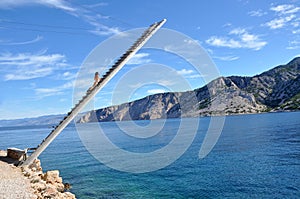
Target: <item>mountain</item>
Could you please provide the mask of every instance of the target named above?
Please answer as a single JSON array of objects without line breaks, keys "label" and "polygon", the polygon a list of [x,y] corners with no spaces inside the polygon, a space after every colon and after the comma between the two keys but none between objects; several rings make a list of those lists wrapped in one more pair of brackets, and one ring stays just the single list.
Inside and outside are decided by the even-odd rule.
[{"label": "mountain", "polygon": [[[83,123],[88,122],[116,121],[133,120],[143,120],[167,118],[190,117],[252,113],[256,113],[278,111],[300,111],[300,57],[294,59],[287,64],[278,66],[261,74],[251,77],[229,76],[231,77],[220,77],[212,81],[205,86],[192,91],[182,92],[173,92],[151,95],[135,101],[92,111],[83,114],[77,122]],[[0,120],[0,127],[9,126],[29,126],[42,125],[51,126],[56,125],[64,118],[64,114],[58,115],[51,115],[34,118],[29,118],[13,120]]]},{"label": "mountain", "polygon": [[64,114],[60,114],[58,115],[50,115],[33,118],[16,119],[8,120],[0,120],[0,127],[19,126],[30,126],[45,125],[49,126],[56,125],[58,124],[60,120],[62,120],[65,115]]},{"label": "mountain", "polygon": [[143,120],[167,118],[192,117],[219,115],[241,114],[250,113],[257,113],[275,111],[291,111],[300,110],[300,57],[294,59],[287,64],[278,66],[261,74],[251,77],[229,76],[231,77],[220,77],[212,81],[203,87],[192,91],[180,92],[171,92],[151,95],[138,100],[123,104],[100,109],[88,112],[78,120],[79,123],[92,122],[113,121],[136,120]]}]

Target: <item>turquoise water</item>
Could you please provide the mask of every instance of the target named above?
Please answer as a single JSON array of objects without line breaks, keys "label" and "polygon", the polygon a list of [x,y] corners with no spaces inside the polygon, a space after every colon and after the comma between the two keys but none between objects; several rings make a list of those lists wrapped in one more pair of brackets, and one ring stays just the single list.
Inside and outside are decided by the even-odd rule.
[{"label": "turquoise water", "polygon": [[[203,159],[198,158],[199,149],[211,118],[201,118],[196,136],[192,144],[180,158],[170,165],[162,169],[153,172],[138,174],[128,173],[114,170],[97,161],[85,148],[81,142],[74,126],[70,126],[64,130],[40,157],[44,170],[50,170],[59,169],[65,181],[72,184],[72,192],[76,194],[78,199],[107,198],[300,198],[300,112],[293,113],[279,113],[237,116],[230,116],[226,117],[225,125],[220,138],[212,151]],[[168,144],[174,137],[180,122],[179,118],[167,121],[159,135],[152,137],[141,143],[137,143],[130,137],[122,135],[116,123],[102,123],[101,126],[110,139],[124,149],[144,153],[155,150]],[[23,148],[36,146],[50,131],[49,127],[0,127],[0,148],[14,147]],[[136,121],[139,126],[147,125],[147,121]],[[197,120],[189,119],[191,123]]]}]

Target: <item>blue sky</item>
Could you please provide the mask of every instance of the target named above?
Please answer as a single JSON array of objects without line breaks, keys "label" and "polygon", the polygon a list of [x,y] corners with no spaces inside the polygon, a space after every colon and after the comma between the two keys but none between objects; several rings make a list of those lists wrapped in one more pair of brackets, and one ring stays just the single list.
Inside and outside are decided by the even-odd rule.
[{"label": "blue sky", "polygon": [[[195,0],[185,1],[159,0],[145,1],[132,0],[128,1],[109,0],[105,1],[88,0],[0,0],[0,7],[0,104],[0,119],[11,119],[65,113],[69,111],[73,105],[73,87],[79,70],[86,57],[98,44],[119,33],[136,28],[146,27],[156,21],[166,18],[167,22],[163,27],[180,32],[194,39],[205,49],[216,65],[222,76],[236,75],[251,76],[262,72],[280,64],[285,64],[293,58],[300,55],[300,0],[273,1],[239,0],[207,0],[199,1]],[[169,55],[142,49],[130,63],[126,65],[124,71],[120,71],[121,75],[137,64],[155,62],[171,65],[177,73],[185,77],[190,83],[192,88],[202,87],[204,83],[194,69],[186,64],[180,64],[180,60],[172,63]],[[111,98],[114,81],[117,81],[117,77],[97,95],[95,103],[96,108],[112,105]],[[132,98],[136,99],[147,95],[168,90],[160,85],[147,85],[137,89]]]}]

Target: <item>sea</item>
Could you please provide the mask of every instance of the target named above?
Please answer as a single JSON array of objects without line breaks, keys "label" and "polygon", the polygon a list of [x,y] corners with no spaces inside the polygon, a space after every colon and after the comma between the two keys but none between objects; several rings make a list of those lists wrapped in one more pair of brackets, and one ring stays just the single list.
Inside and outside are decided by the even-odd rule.
[{"label": "sea", "polygon": [[[199,153],[212,120],[210,117],[184,119],[187,125],[182,125],[182,119],[176,119],[124,122],[111,122],[70,125],[58,136],[40,156],[43,170],[59,170],[64,182],[70,183],[72,187],[70,191],[80,199],[101,199],[172,198],[300,198],[300,112],[291,112],[287,113],[272,113],[229,116],[225,116],[225,122],[219,137],[215,137],[215,144],[205,157],[200,157]],[[49,133],[52,127],[48,126],[18,126],[13,127],[0,127],[0,148],[5,149],[10,147],[25,148],[37,146]],[[174,153],[179,153],[173,159],[162,149],[175,144]],[[99,133],[93,130],[95,126],[100,127],[103,135],[103,142],[96,139]],[[135,163],[135,159],[129,154],[137,154],[144,158],[142,162]],[[91,138],[95,134],[95,140],[83,141],[86,132]],[[183,135],[177,143],[173,142],[178,132]],[[118,148],[118,150],[104,147],[109,143]],[[197,122],[197,127],[195,133],[191,127]],[[144,136],[143,128],[149,134]],[[193,132],[193,136],[188,136]],[[155,133],[151,134],[152,129]]]}]

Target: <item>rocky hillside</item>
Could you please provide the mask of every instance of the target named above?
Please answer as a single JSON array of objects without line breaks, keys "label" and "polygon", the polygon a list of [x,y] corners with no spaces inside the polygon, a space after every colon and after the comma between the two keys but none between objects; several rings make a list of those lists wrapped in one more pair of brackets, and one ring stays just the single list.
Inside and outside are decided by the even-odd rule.
[{"label": "rocky hillside", "polygon": [[64,117],[65,115],[63,114],[59,114],[61,115],[52,115],[42,116],[34,118],[15,119],[7,120],[0,120],[0,127],[19,126],[40,126],[45,125],[51,127],[49,126],[55,125],[61,121]]},{"label": "rocky hillside", "polygon": [[287,64],[278,66],[259,75],[251,77],[241,77],[237,76],[223,77],[214,80],[205,86],[194,91],[166,93],[151,95],[139,100],[119,105],[88,112],[77,122],[83,123],[86,122],[111,121],[134,120],[142,120],[166,118],[189,117],[216,115],[241,114],[246,113],[257,113],[271,111],[300,110],[300,56]]}]

